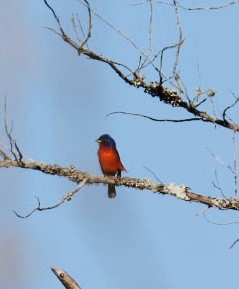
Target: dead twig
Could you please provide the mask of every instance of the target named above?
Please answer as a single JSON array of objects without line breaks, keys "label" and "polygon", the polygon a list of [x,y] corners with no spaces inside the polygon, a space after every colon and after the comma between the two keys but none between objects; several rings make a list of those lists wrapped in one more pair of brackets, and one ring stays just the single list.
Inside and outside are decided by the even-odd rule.
[{"label": "dead twig", "polygon": [[239,97],[236,97],[236,95],[231,91],[232,94],[235,98],[235,101],[230,105],[225,108],[222,114],[222,116],[225,122],[226,120],[227,122],[226,117],[227,117],[231,120],[227,115],[227,110],[228,112],[230,108],[231,110],[239,101]]},{"label": "dead twig", "polygon": [[236,225],[238,225],[239,223],[239,221],[236,221],[224,223],[213,222],[208,219],[204,213],[203,215],[204,217],[207,222],[214,225],[221,226]]},{"label": "dead twig", "polygon": [[236,240],[235,240],[231,246],[230,245],[229,249],[232,249],[237,242],[239,242],[239,239],[238,239]]},{"label": "dead twig", "polygon": [[161,183],[163,183],[157,176],[154,172],[145,166],[143,166],[145,169],[153,175],[155,179]]},{"label": "dead twig", "polygon": [[[4,116],[5,132],[9,140],[10,146],[10,150],[12,154],[13,155],[15,160],[19,162],[23,162],[22,161],[23,156],[18,146],[16,141],[12,136],[13,122],[10,129],[10,131],[8,127],[7,116],[7,97],[5,97],[4,108]],[[13,150],[15,149],[16,151]]]},{"label": "dead twig", "polygon": [[[235,4],[239,4],[239,0],[235,0],[237,1],[232,1],[224,5],[219,6],[203,7],[194,7],[196,8],[181,6],[183,5],[178,5],[179,8],[184,10],[191,11],[199,11],[216,10],[223,9]],[[174,6],[174,4],[168,2],[158,1],[157,3],[163,4],[171,6]]]},{"label": "dead twig", "polygon": [[[91,59],[99,61],[104,63],[110,66],[118,75],[121,79],[130,85],[140,88],[143,88],[144,92],[154,97],[158,97],[161,101],[174,107],[180,107],[184,109],[189,113],[194,115],[196,118],[200,118],[202,121],[212,123],[213,125],[217,125],[239,132],[239,125],[233,123],[222,118],[222,119],[211,115],[204,111],[199,110],[190,100],[187,94],[187,91],[180,80],[180,85],[176,85],[171,79],[170,77],[166,77],[162,72],[162,64],[160,70],[149,58],[148,61],[158,73],[159,70],[160,77],[159,82],[154,82],[146,83],[144,76],[136,75],[136,78],[134,71],[132,74],[132,78],[128,77],[120,68],[120,66],[125,68],[127,67],[128,71],[132,71],[132,69],[128,68],[127,65],[121,64],[115,61],[113,61],[88,49],[81,47],[66,34],[61,26],[59,18],[56,14],[52,8],[50,8],[58,24],[60,31],[60,35],[64,41],[73,47],[79,54],[83,54]],[[111,25],[115,30],[123,36],[124,35],[126,40],[130,42],[140,53],[141,56],[147,58],[147,56],[132,40],[111,24],[107,20],[103,19],[106,21],[107,25]],[[167,81],[171,85],[177,88],[178,91],[168,89],[167,87],[163,86],[163,81]],[[187,97],[187,101],[184,101],[181,96],[183,90],[186,97]],[[77,0],[84,5],[87,3]],[[91,9],[91,12],[100,15]],[[50,7],[46,0],[43,1],[48,4],[47,7]],[[183,42],[181,41],[179,45]],[[161,57],[162,60],[162,54]]]},{"label": "dead twig", "polygon": [[85,44],[87,44],[89,39],[90,39],[93,25],[92,24],[92,18],[90,5],[88,1],[86,0],[82,0],[85,2],[88,12],[88,32],[85,38],[81,43],[79,49],[80,52],[80,49],[84,47]]},{"label": "dead twig", "polygon": [[107,114],[107,117],[114,114],[120,114],[136,116],[146,118],[153,121],[160,122],[172,122],[177,123],[184,122],[195,121],[202,120],[199,118],[195,118],[181,119],[175,120],[177,119],[158,119],[145,115],[137,113],[133,113],[120,111],[115,111],[117,112],[112,112]]},{"label": "dead twig", "polygon": [[4,152],[4,151],[0,149],[0,156],[2,156],[4,161],[12,159]]},{"label": "dead twig", "polygon": [[81,288],[78,284],[67,272],[62,269],[58,268],[51,268],[52,271],[60,281],[66,289],[81,289]]},{"label": "dead twig", "polygon": [[24,216],[19,214],[14,210],[13,211],[17,217],[22,218],[27,218],[31,216],[34,212],[39,211],[44,211],[54,209],[58,207],[67,201],[73,200],[72,199],[76,193],[80,191],[80,189],[84,186],[87,181],[87,178],[86,178],[82,180],[75,190],[68,192],[60,201],[55,204],[51,206],[45,207],[41,207],[40,201],[38,197],[37,199],[38,203],[38,206],[31,211],[31,212]]}]

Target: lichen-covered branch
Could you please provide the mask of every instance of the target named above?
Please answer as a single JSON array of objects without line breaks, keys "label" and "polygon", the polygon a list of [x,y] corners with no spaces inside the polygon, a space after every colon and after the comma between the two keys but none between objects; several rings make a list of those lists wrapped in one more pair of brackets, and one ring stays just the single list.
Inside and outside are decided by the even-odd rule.
[{"label": "lichen-covered branch", "polygon": [[[182,108],[200,120],[204,122],[212,123],[237,132],[239,131],[239,125],[234,122],[226,114],[227,111],[238,102],[238,98],[234,104],[229,106],[223,110],[224,114],[218,117],[207,112],[199,109],[200,105],[215,95],[209,95],[200,102],[196,102],[191,100],[183,86],[180,76],[176,70],[179,59],[180,48],[183,44],[182,31],[179,15],[179,9],[180,7],[175,0],[174,7],[176,7],[177,25],[179,28],[179,43],[176,45],[167,47],[172,49],[176,48],[176,55],[173,73],[175,81],[173,82],[171,78],[164,75],[162,71],[162,66],[158,67],[154,64],[155,58],[150,59],[142,50],[138,49],[139,55],[148,61],[143,61],[144,65],[139,68],[133,69],[128,67],[127,65],[110,59],[89,49],[87,43],[91,35],[92,25],[89,26],[88,31],[88,37],[80,43],[78,43],[71,38],[64,30],[58,17],[53,9],[46,0],[43,1],[53,14],[58,26],[59,32],[53,31],[62,38],[67,43],[76,50],[79,55],[84,55],[91,59],[99,61],[104,63],[111,67],[113,71],[117,73],[120,78],[128,84],[137,88],[143,89],[145,93],[157,98],[163,102],[174,107]],[[145,77],[140,70],[149,65],[158,73],[158,79],[154,82],[147,82]],[[166,84],[170,84],[174,89],[166,87]],[[91,10],[88,2],[86,6],[90,12]],[[164,50],[161,50],[161,58],[162,58]],[[93,17],[89,12],[89,18]],[[238,2],[234,1],[230,5]],[[88,23],[92,23],[90,19]],[[160,53],[156,53],[158,56]]]},{"label": "lichen-covered branch", "polygon": [[173,183],[170,184],[156,183],[149,179],[141,179],[126,177],[119,178],[115,177],[94,176],[89,173],[78,170],[73,166],[68,168],[69,167],[63,167],[57,164],[52,164],[52,165],[36,161],[20,161],[9,159],[4,160],[0,161],[0,168],[4,168],[15,167],[19,168],[24,169],[36,170],[46,174],[55,175],[68,178],[69,180],[78,184],[83,181],[85,185],[100,184],[114,184],[117,186],[122,186],[135,189],[140,191],[142,190],[146,190],[163,195],[168,195],[179,199],[185,201],[201,203],[210,207],[221,209],[235,210],[239,210],[239,198],[217,198],[204,196],[201,194],[193,192],[191,190],[188,186],[182,185],[177,185]]}]

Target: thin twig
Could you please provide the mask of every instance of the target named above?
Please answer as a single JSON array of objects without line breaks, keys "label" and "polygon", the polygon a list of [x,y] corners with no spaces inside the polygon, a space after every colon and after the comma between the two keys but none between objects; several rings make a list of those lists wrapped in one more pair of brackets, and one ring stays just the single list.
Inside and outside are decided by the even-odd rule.
[{"label": "thin twig", "polygon": [[149,23],[148,32],[148,52],[146,53],[147,57],[145,57],[144,62],[143,60],[138,70],[139,71],[147,64],[152,63],[152,61],[149,61],[151,52],[152,52],[152,37],[153,25],[152,27],[153,19],[153,7],[152,0],[148,0],[147,2],[149,3],[150,11]]},{"label": "thin twig", "polygon": [[[160,54],[161,58],[164,56],[161,55],[165,53],[164,52],[170,49],[177,48],[178,45],[182,45],[184,42],[184,41],[183,39],[180,43],[176,43],[176,44],[169,45],[160,50],[153,56],[151,60],[147,60],[149,61],[143,65],[142,65],[141,69],[146,67],[152,63],[156,61],[155,60],[159,57]],[[157,68],[156,66],[156,71],[159,72],[162,70],[162,59],[161,59],[160,64],[160,68]]]},{"label": "thin twig", "polygon": [[194,215],[196,216],[200,216],[205,214],[206,212],[207,211],[211,208],[208,206],[205,208],[204,208],[196,214]]},{"label": "thin twig", "polygon": [[[80,38],[78,34],[77,28],[76,17],[75,18],[74,14],[72,14],[71,21],[72,21],[72,25],[78,41],[79,43],[81,42]],[[84,33],[83,28],[79,19],[77,15],[77,20],[79,27],[80,25],[81,32],[84,38],[85,38],[85,34]]]},{"label": "thin twig", "polygon": [[[136,49],[140,54],[140,55],[144,57],[154,69],[158,72],[158,68],[157,67],[151,60],[145,52],[131,39],[127,34],[123,32],[118,28],[111,23],[105,18],[98,13],[97,11],[92,8],[90,8],[91,12],[112,29],[116,31],[118,33]],[[175,86],[170,80],[169,78],[164,75],[162,71],[161,72],[161,76],[163,76],[171,85]],[[83,2],[81,2],[85,0],[76,0],[80,3],[85,6],[87,5]]]},{"label": "thin twig", "polygon": [[54,209],[58,207],[64,203],[64,202],[72,200],[72,199],[77,192],[84,186],[87,181],[87,178],[86,178],[82,180],[75,190],[68,192],[60,201],[55,204],[51,206],[45,207],[41,207],[41,206],[39,198],[37,198],[38,204],[38,206],[31,211],[31,212],[24,216],[23,216],[19,214],[14,210],[13,211],[17,217],[22,218],[27,218],[31,216],[34,212],[39,211],[44,211]]},{"label": "thin twig", "polygon": [[230,245],[229,249],[232,249],[237,242],[239,242],[239,239],[238,239],[236,240],[235,240],[231,246]]},{"label": "thin twig", "polygon": [[226,114],[228,110],[234,107],[239,101],[239,97],[236,97],[234,93],[230,90],[233,95],[235,98],[235,100],[232,104],[225,108],[222,114],[222,116],[225,122],[226,121],[228,121],[226,119],[227,115],[228,114]]},{"label": "thin twig", "polygon": [[213,222],[208,219],[204,213],[203,215],[204,217],[207,222],[214,225],[223,226],[234,225],[238,225],[239,223],[239,221],[229,222],[225,223],[221,223]]},{"label": "thin twig", "polygon": [[[235,4],[238,4],[239,2],[239,0],[235,0],[237,1],[232,1],[224,5],[219,6],[203,7],[197,7],[193,8],[189,7],[185,7],[180,5],[177,6],[181,9],[191,11],[200,11],[213,10],[217,10],[225,8]],[[174,4],[166,2],[160,1],[156,2],[158,3],[167,5],[175,7],[174,6]]]},{"label": "thin twig", "polygon": [[[233,141],[233,166],[232,166],[229,164],[227,164],[221,159],[217,156],[208,148],[207,149],[209,152],[214,158],[216,160],[224,167],[228,169],[232,174],[234,179],[234,188],[235,196],[237,196],[238,177],[237,172],[237,155],[236,153],[237,149],[235,135],[236,132],[235,131],[232,137]],[[216,180],[218,184],[217,186],[213,183],[215,188],[219,189],[224,197],[225,197],[220,186],[219,181],[217,177],[217,174],[215,174]]]},{"label": "thin twig", "polygon": [[[83,28],[83,27],[80,20],[78,13],[76,16],[77,16],[77,20],[79,24],[81,32],[84,38],[86,38]],[[86,46],[88,50],[89,48],[88,43],[86,41]]]},{"label": "thin twig", "polygon": [[150,172],[155,178],[155,179],[161,183],[163,183],[157,176],[154,172],[147,167],[145,166],[143,166],[146,170]]},{"label": "thin twig", "polygon": [[[91,7],[90,6],[90,11],[102,21],[118,33],[130,43],[141,55],[147,58],[146,54],[143,51],[127,34],[123,32],[118,28],[111,23],[105,18],[101,15],[95,10]],[[77,0],[78,2],[87,7],[87,6],[84,0]]]},{"label": "thin twig", "polygon": [[216,155],[207,147],[207,149],[212,156],[223,166],[227,168],[233,173],[233,171],[230,165],[227,164],[221,159]]},{"label": "thin twig", "polygon": [[3,158],[5,160],[10,160],[11,159],[4,151],[0,149],[0,154]]},{"label": "thin twig", "polygon": [[128,115],[137,116],[149,119],[150,120],[158,122],[172,122],[176,123],[183,122],[195,121],[202,120],[199,118],[195,118],[181,119],[175,120],[177,119],[158,119],[145,115],[137,113],[133,113],[120,111],[117,111],[109,113],[106,115],[107,117],[114,114],[123,114]]},{"label": "thin twig", "polygon": [[87,0],[83,0],[86,4],[86,5],[88,12],[88,32],[85,38],[81,43],[79,49],[80,52],[80,49],[84,47],[84,45],[88,43],[89,38],[91,37],[92,25],[92,18],[90,5],[88,1]]},{"label": "thin twig", "polygon": [[133,6],[136,6],[144,4],[150,1],[151,0],[147,0],[137,3],[133,3],[129,5]]},{"label": "thin twig", "polygon": [[[10,131],[8,127],[7,116],[7,97],[5,97],[4,108],[4,118],[5,128],[5,132],[9,140],[11,150],[10,148],[10,150],[16,161],[22,162],[23,155],[22,154],[17,144],[15,139],[13,139],[12,135],[13,123],[12,123]],[[15,147],[16,151],[15,153],[14,149]]]},{"label": "thin twig", "polygon": [[[175,10],[176,19],[176,23],[178,28],[178,43],[182,43],[183,37],[182,26],[181,24],[179,11],[178,6],[178,2],[175,0],[174,0]],[[178,45],[176,48],[175,62],[174,63],[173,70],[173,74],[175,78],[176,82],[178,82],[178,78],[179,76],[177,71],[177,67],[179,63],[180,54],[181,46],[182,45]],[[180,84],[179,87],[180,89]]]},{"label": "thin twig", "polygon": [[234,184],[235,196],[239,195],[238,194],[238,182],[237,165],[237,151],[238,147],[237,149],[236,137],[236,133],[235,130],[232,137],[233,141],[233,168],[234,180]]},{"label": "thin twig", "polygon": [[216,185],[213,181],[212,183],[215,188],[220,191],[221,195],[226,199],[228,199],[226,195],[224,194],[222,189],[217,175],[217,171],[215,169],[215,178],[217,183]]}]

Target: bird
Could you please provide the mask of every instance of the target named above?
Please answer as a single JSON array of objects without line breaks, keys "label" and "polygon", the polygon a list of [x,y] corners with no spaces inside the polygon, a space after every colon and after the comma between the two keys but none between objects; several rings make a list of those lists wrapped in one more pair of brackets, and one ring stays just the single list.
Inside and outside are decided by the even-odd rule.
[{"label": "bird", "polygon": [[[119,154],[117,150],[115,141],[111,136],[107,134],[103,134],[95,141],[99,143],[98,155],[100,166],[102,171],[105,176],[115,176],[117,173],[117,177],[121,177],[121,171],[126,171],[126,170],[121,162]],[[111,198],[115,198],[116,196],[116,192],[115,185],[109,184],[108,185],[108,197]]]}]

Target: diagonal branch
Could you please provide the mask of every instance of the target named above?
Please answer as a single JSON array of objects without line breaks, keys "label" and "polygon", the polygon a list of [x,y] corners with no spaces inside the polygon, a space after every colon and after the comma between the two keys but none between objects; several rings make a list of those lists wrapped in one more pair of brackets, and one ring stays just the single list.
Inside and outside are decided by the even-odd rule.
[{"label": "diagonal branch", "polygon": [[31,216],[34,212],[39,211],[44,211],[54,209],[58,207],[67,201],[73,200],[72,199],[76,193],[80,191],[81,189],[85,184],[87,180],[88,179],[83,179],[78,186],[77,186],[75,190],[68,192],[60,201],[55,204],[51,206],[45,207],[41,207],[41,204],[39,198],[37,198],[38,206],[35,208],[29,213],[24,216],[23,216],[19,214],[14,210],[13,211],[17,217],[22,218],[27,218]]},{"label": "diagonal branch", "polygon": [[58,268],[51,268],[52,271],[60,281],[66,289],[81,289],[81,288],[77,283],[67,272],[62,269]]},{"label": "diagonal branch", "polygon": [[[147,83],[144,76],[136,75],[133,73],[127,76],[122,69],[122,68],[132,72],[133,70],[127,67],[127,65],[118,63],[118,62],[111,60],[86,48],[82,47],[82,45],[78,44],[67,35],[64,31],[61,25],[59,18],[56,14],[53,9],[46,0],[43,0],[47,6],[52,12],[57,22],[60,32],[56,34],[61,36],[63,40],[71,46],[77,51],[79,55],[83,54],[91,59],[99,61],[104,63],[108,65],[117,73],[120,78],[128,84],[135,87],[143,89],[145,93],[149,94],[153,97],[157,97],[161,101],[174,107],[180,107],[184,109],[189,113],[193,115],[197,118],[201,119],[201,121],[207,122],[221,126],[239,132],[239,125],[225,119],[225,115],[220,118],[213,116],[206,112],[198,109],[200,104],[196,105],[191,101],[186,94],[187,101],[182,100],[181,94],[182,92],[178,86],[170,82],[170,79],[164,76],[165,80],[178,89],[174,90],[169,89],[163,85],[162,77],[162,73],[160,70],[160,81]],[[179,55],[180,47],[178,47],[177,55]],[[141,54],[145,57],[145,53]],[[151,63],[150,59],[147,60]]]}]

